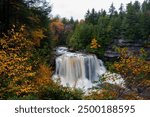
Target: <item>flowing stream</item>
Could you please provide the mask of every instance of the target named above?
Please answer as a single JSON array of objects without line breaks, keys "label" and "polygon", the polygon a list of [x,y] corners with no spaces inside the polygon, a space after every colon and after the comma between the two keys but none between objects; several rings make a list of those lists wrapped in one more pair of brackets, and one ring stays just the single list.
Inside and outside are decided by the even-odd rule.
[{"label": "flowing stream", "polygon": [[75,52],[70,52],[64,47],[61,47],[57,48],[56,53],[59,55],[56,59],[56,68],[55,73],[53,77],[54,79],[60,78],[61,84],[64,86],[74,87],[79,88],[86,89],[91,88],[95,85],[94,83],[95,81],[99,81],[100,77],[106,72],[105,66],[104,66],[102,61],[98,59],[95,55],[91,54],[86,54]]}]

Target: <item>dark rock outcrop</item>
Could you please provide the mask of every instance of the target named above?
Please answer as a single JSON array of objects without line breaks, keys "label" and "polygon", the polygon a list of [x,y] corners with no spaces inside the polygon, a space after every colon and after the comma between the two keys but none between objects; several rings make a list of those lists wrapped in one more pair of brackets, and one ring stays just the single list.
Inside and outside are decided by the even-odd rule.
[{"label": "dark rock outcrop", "polygon": [[148,60],[150,60],[150,48],[149,46],[145,46],[145,42],[141,41],[143,40],[135,41],[120,39],[115,39],[112,43],[110,47],[109,45],[109,48],[105,51],[104,56],[106,59],[106,60],[110,59],[108,60],[116,59],[120,56],[119,53],[116,52],[114,47],[125,48],[127,48],[131,51],[136,52],[140,51],[141,47],[142,48],[146,51],[148,56],[147,59]]}]

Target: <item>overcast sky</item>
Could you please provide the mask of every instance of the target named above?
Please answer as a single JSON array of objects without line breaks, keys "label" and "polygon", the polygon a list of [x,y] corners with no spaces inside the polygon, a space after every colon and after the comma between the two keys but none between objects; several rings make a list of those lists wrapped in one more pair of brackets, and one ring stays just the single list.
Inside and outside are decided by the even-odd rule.
[{"label": "overcast sky", "polygon": [[[53,16],[58,15],[62,17],[70,18],[71,16],[75,19],[84,19],[85,14],[89,8],[91,10],[93,8],[98,11],[101,9],[105,9],[107,12],[112,2],[114,3],[114,5],[118,11],[118,9],[121,3],[125,4],[124,5],[124,6],[131,1],[133,1],[131,2],[138,1],[136,0],[47,0],[51,2],[49,3],[52,4],[52,14]],[[145,0],[138,0],[141,3]]]}]

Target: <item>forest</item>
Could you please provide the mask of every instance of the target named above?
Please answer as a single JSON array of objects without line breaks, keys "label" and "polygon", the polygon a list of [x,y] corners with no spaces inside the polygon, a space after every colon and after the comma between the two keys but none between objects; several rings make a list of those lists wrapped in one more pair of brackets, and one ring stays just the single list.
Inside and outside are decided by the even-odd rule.
[{"label": "forest", "polygon": [[[150,99],[150,0],[146,0],[142,3],[137,1],[128,3],[127,5],[121,4],[119,9],[116,9],[113,3],[111,5],[108,12],[103,9],[96,11],[95,9],[89,10],[85,13],[85,18],[81,20],[76,20],[72,17],[69,19],[58,16],[52,17],[51,11],[53,10],[51,3],[45,0],[0,0],[0,99],[3,100],[57,100],[116,100],[120,99],[137,100]],[[55,53],[56,48],[60,46],[64,46],[70,49],[70,51],[77,51],[89,54],[94,54],[103,61],[109,73],[113,73],[120,74],[125,83],[125,88],[106,82],[99,85],[96,89],[90,90],[87,95],[82,89],[67,87],[62,86],[59,81],[55,82],[52,77],[55,71],[55,60],[57,56]],[[107,75],[103,75],[99,78],[103,80],[107,79]],[[118,56],[110,57],[113,52],[117,53]],[[112,76],[110,80],[114,80],[116,76]]]}]

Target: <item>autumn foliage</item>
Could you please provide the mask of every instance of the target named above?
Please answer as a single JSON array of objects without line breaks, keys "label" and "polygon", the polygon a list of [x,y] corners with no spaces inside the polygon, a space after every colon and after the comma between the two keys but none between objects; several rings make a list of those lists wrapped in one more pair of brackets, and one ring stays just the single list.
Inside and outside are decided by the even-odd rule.
[{"label": "autumn foliage", "polygon": [[40,64],[39,67],[38,71],[33,82],[34,84],[35,94],[37,95],[38,99],[56,99],[54,100],[60,99],[58,100],[67,99],[81,99],[82,93],[81,91],[76,89],[72,89],[68,87],[64,87],[58,82],[56,81],[55,83],[54,80],[52,78],[53,71],[52,68],[42,64]]},{"label": "autumn foliage", "polygon": [[94,37],[91,42],[90,47],[92,49],[96,49],[100,47],[101,47],[100,44],[99,45],[97,41]]},{"label": "autumn foliage", "polygon": [[52,21],[52,23],[50,25],[50,29],[52,33],[54,41],[57,41],[55,42],[59,41],[60,37],[61,39],[61,35],[64,29],[64,24],[60,21],[58,20],[54,21],[56,20]]},{"label": "autumn foliage", "polygon": [[[18,31],[13,25],[13,29],[9,30],[7,35],[4,34],[3,38],[0,39],[0,80],[0,86],[3,87],[1,90],[5,90],[7,92],[12,91],[16,93],[18,95],[25,92],[29,92],[32,88],[32,87],[30,84],[31,80],[29,79],[35,75],[35,72],[32,70],[33,68],[30,62],[29,61],[32,55],[33,45],[33,43],[28,38],[27,32],[25,35],[26,29],[25,31],[25,26],[21,26]],[[3,92],[4,94],[4,91]]]},{"label": "autumn foliage", "polygon": [[36,46],[40,46],[40,44],[41,40],[45,38],[46,36],[44,34],[45,30],[44,32],[44,29],[37,29],[31,32],[31,34],[33,39],[32,39],[34,43]]},{"label": "autumn foliage", "polygon": [[122,77],[126,79],[128,85],[129,84],[136,85],[140,83],[141,84],[144,79],[149,79],[150,81],[150,61],[146,61],[145,59],[146,55],[146,52],[142,49],[138,52],[132,52],[127,49],[128,48],[122,48],[124,49],[119,49],[120,57],[120,61],[114,63],[114,67],[117,72],[122,75]]}]

